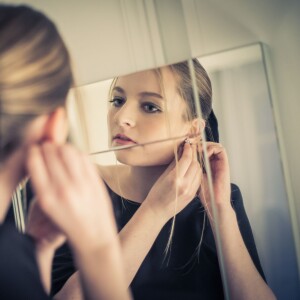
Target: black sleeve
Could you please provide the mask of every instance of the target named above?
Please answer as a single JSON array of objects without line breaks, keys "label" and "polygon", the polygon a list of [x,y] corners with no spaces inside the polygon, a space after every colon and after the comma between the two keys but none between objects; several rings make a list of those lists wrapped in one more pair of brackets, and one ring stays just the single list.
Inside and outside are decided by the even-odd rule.
[{"label": "black sleeve", "polygon": [[14,225],[8,224],[0,225],[0,299],[8,299],[12,300],[25,299],[37,300],[50,299],[46,293],[41,282],[40,275],[35,255],[35,246],[32,238],[26,235],[21,234],[15,229]]},{"label": "black sleeve", "polygon": [[254,264],[256,267],[258,271],[264,280],[266,281],[266,279],[260,262],[255,243],[251,227],[244,207],[243,202],[242,196],[240,190],[236,185],[232,184],[231,187],[231,202],[236,214],[239,227],[242,237]]},{"label": "black sleeve", "polygon": [[67,243],[66,243],[58,249],[55,254],[52,267],[52,275],[51,296],[53,296],[58,292],[59,292],[66,282],[76,270],[73,259],[71,251]]}]

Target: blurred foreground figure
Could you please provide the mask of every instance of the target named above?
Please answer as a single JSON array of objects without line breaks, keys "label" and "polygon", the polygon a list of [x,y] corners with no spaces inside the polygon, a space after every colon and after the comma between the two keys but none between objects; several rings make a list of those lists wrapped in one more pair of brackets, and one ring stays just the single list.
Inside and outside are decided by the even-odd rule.
[{"label": "blurred foreground figure", "polygon": [[[0,299],[49,299],[51,266],[55,251],[66,239],[71,247],[77,265],[80,270],[80,280],[84,298],[89,299],[131,299],[124,278],[119,243],[110,200],[104,184],[98,177],[97,173],[86,157],[72,146],[64,144],[68,133],[65,105],[67,94],[73,83],[69,54],[54,24],[43,14],[25,6],[0,5]],[[11,203],[11,197],[19,182],[29,175],[36,197],[30,208],[26,234],[21,234],[12,226],[3,222]]]}]

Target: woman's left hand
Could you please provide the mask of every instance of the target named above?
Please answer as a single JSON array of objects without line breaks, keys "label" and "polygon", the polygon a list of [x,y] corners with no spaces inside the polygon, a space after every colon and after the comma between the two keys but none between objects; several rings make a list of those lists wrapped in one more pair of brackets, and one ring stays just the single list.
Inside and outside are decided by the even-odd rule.
[{"label": "woman's left hand", "polygon": [[[212,142],[206,142],[207,154],[210,166],[215,203],[217,210],[221,212],[230,208],[230,195],[231,191],[230,184],[230,172],[227,154],[225,148],[221,144]],[[206,171],[203,176],[200,188],[200,198],[204,207],[208,210],[208,214],[211,218],[212,214],[212,202],[209,190],[208,183],[208,176]]]}]

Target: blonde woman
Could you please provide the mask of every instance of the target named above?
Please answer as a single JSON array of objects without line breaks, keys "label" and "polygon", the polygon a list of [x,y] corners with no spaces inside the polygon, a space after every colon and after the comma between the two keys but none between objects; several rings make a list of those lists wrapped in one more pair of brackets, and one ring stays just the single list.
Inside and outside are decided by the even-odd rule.
[{"label": "blonde woman", "polygon": [[[0,299],[49,299],[50,273],[54,250],[67,239],[72,249],[76,263],[80,271],[83,296],[88,299],[131,299],[124,279],[118,239],[109,197],[103,182],[99,180],[96,172],[85,156],[70,145],[64,145],[67,133],[67,122],[65,108],[66,96],[73,83],[69,54],[54,24],[41,13],[25,6],[12,6],[0,4],[0,11],[0,231]],[[26,235],[21,234],[11,225],[3,223],[11,202],[11,196],[18,184],[25,176],[30,176],[36,198],[30,210],[29,222]]]},{"label": "blonde woman", "polygon": [[[191,79],[187,62],[180,63],[156,69],[119,77],[113,81],[109,99],[111,105],[108,112],[108,121],[112,146],[126,146],[144,145],[114,152],[121,165],[99,167],[99,171],[107,186],[113,202],[122,247],[126,276],[135,299],[223,299],[226,292],[222,283],[218,254],[215,244],[216,231],[210,196],[207,187],[207,176],[200,163],[203,150],[200,141],[205,129],[208,141],[206,145],[212,174],[213,186],[219,220],[220,235],[223,248],[223,257],[228,286],[228,294],[233,299],[274,299],[274,295],[266,283],[259,260],[249,222],[244,209],[241,194],[237,186],[230,184],[230,173],[226,151],[218,142],[217,122],[212,110],[210,81],[205,71],[198,61],[193,60],[202,114],[201,118],[197,117],[195,106]],[[80,272],[74,273],[72,258],[64,247],[64,259],[55,258],[54,269],[54,287],[57,291],[63,286],[58,296],[72,290],[74,295],[81,292],[76,278]],[[170,138],[181,137],[177,139],[158,143],[151,142]],[[176,220],[172,219],[176,213]]]}]

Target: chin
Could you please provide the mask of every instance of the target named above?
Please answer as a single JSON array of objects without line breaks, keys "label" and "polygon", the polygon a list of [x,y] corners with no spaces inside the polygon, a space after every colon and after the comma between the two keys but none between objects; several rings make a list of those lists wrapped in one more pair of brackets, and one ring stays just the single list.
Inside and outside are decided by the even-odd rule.
[{"label": "chin", "polygon": [[118,152],[116,155],[117,161],[123,164],[135,167],[150,167],[169,165],[174,158],[174,154],[170,155],[166,157],[148,157],[144,155],[128,154]]}]

